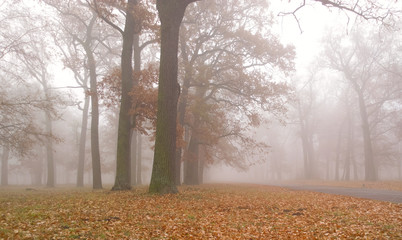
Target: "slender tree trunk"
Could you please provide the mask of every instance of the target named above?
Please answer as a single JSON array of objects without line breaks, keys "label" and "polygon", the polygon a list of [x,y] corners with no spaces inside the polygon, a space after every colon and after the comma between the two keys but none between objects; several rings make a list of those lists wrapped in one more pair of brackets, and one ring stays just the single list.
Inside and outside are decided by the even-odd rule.
[{"label": "slender tree trunk", "polygon": [[352,161],[353,170],[354,176],[353,174],[353,178],[356,182],[358,179],[358,174],[356,160],[354,156],[354,151],[352,148],[351,163]]},{"label": "slender tree trunk", "polygon": [[353,137],[352,133],[353,129],[353,123],[351,113],[348,106],[347,121],[348,126],[347,135],[347,148],[345,161],[344,172],[344,180],[350,181],[350,169],[352,153],[354,145],[353,142]]},{"label": "slender tree trunk", "polygon": [[335,180],[338,181],[339,181],[339,170],[340,162],[341,148],[341,144],[342,134],[343,124],[340,129],[339,128],[337,143],[336,151],[335,168]]},{"label": "slender tree trunk", "polygon": [[[47,187],[54,187],[55,185],[55,176],[54,171],[55,173],[53,147],[53,146],[51,137],[46,138],[46,147],[47,167]],[[46,132],[51,136],[52,136],[52,124],[51,115],[49,111],[45,111],[45,118]]]},{"label": "slender tree trunk", "polygon": [[[140,133],[134,129],[132,128],[133,133],[131,148],[131,184],[133,185],[140,184],[142,184],[138,182],[138,174],[141,170],[142,169],[138,169],[138,161],[142,161],[139,158],[138,151],[140,151],[140,149],[138,149],[138,138],[140,137]],[[140,74],[141,68],[141,49],[139,39],[139,33],[135,33],[133,37],[133,56],[134,67],[133,72],[134,70],[134,76],[138,76]],[[135,116],[133,116],[132,119],[132,125],[134,128],[135,124]],[[133,86],[137,85],[139,81],[134,81]]]},{"label": "slender tree trunk", "polygon": [[361,123],[363,135],[364,148],[365,164],[365,181],[377,181],[377,174],[376,167],[374,162],[374,158],[372,146],[371,134],[369,124],[368,116],[362,87],[359,86],[356,80],[347,73],[347,76],[354,89],[356,93],[358,98],[359,108],[361,119]]},{"label": "slender tree trunk", "polygon": [[308,158],[308,165],[309,163],[308,171],[308,175],[310,179],[315,178],[316,176],[315,167],[315,155],[314,144],[313,135],[311,132],[311,127],[306,124],[308,126],[306,130],[307,130],[306,134],[308,135],[307,140]]},{"label": "slender tree trunk", "polygon": [[180,87],[177,81],[178,61],[178,42],[180,25],[184,15],[185,10],[190,1],[186,0],[157,0],[157,7],[159,16],[161,23],[161,45],[160,66],[158,96],[158,107],[155,146],[153,167],[151,181],[149,189],[150,193],[176,193],[177,189],[175,183],[175,166],[177,118],[177,103],[180,92]]},{"label": "slender tree trunk", "polygon": [[131,105],[131,98],[129,93],[132,89],[135,79],[133,81],[133,71],[132,67],[133,47],[136,22],[132,14],[137,1],[135,0],[129,0],[127,4],[125,26],[123,34],[123,44],[121,62],[122,81],[121,88],[121,101],[119,118],[117,150],[116,167],[116,176],[114,185],[112,190],[126,190],[131,189],[130,181],[131,167],[131,139],[132,117],[130,117],[129,112]]},{"label": "slender tree trunk", "polygon": [[401,163],[402,161],[401,156],[398,162],[398,174],[399,180],[402,180],[402,171],[401,166],[402,164]]},{"label": "slender tree trunk", "polygon": [[365,166],[365,180],[368,181],[376,181],[377,179],[377,175],[376,168],[374,163],[374,159],[372,145],[371,136],[368,119],[367,111],[365,103],[363,94],[359,91],[358,92],[359,104],[360,112],[362,123],[362,127],[364,144]]},{"label": "slender tree trunk", "polygon": [[138,158],[137,153],[136,155],[138,145],[137,141],[138,137],[138,133],[136,130],[132,130],[131,145],[131,181],[130,181],[132,186],[136,185],[137,183],[137,175],[136,177],[137,169],[137,164]]},{"label": "slender tree trunk", "polygon": [[[188,98],[188,93],[190,85],[191,79],[191,67],[189,63],[187,51],[186,46],[186,42],[185,38],[184,29],[180,33],[180,46],[181,50],[180,52],[185,66],[185,70],[182,89],[181,90],[178,109],[178,124],[184,128],[184,123],[185,117]],[[176,174],[175,175],[175,184],[180,186],[181,182],[181,170],[182,158],[183,148],[179,147],[176,152],[175,169]]]},{"label": "slender tree trunk", "polygon": [[311,177],[310,174],[309,152],[308,142],[307,125],[307,124],[303,116],[303,115],[300,104],[299,102],[298,108],[300,124],[301,137],[303,154],[304,166],[304,177],[305,179],[309,179]]},{"label": "slender tree trunk", "polygon": [[140,185],[142,184],[142,137],[140,133],[139,132],[138,136],[137,157],[137,184]]},{"label": "slender tree trunk", "polygon": [[9,149],[7,146],[3,146],[2,158],[1,165],[1,186],[7,186],[8,184],[8,165],[9,153]]},{"label": "slender tree trunk", "polygon": [[79,156],[78,160],[77,177],[77,187],[83,187],[84,183],[84,173],[85,159],[86,141],[88,118],[89,107],[90,97],[86,96],[85,99],[82,118],[81,130],[79,144]]},{"label": "slender tree trunk", "polygon": [[205,161],[204,163],[205,157],[204,152],[204,148],[203,146],[199,144],[198,157],[199,166],[198,167],[198,184],[202,184],[204,181],[204,175]]},{"label": "slender tree trunk", "polygon": [[185,160],[187,163],[187,168],[184,177],[184,184],[191,185],[198,185],[199,183],[199,170],[200,166],[199,159],[199,144],[195,132],[193,132],[190,141],[188,149],[186,154],[185,155]]},{"label": "slender tree trunk", "polygon": [[88,64],[90,75],[90,79],[91,113],[91,151],[92,159],[93,181],[93,189],[102,189],[101,170],[100,156],[99,141],[99,108],[97,88],[97,80],[96,67],[95,60],[93,54],[92,49],[90,49],[90,45],[89,43],[84,46],[88,59]]},{"label": "slender tree trunk", "polygon": [[[47,170],[47,187],[54,187],[55,185],[55,170],[54,163],[53,146],[52,135],[53,137],[52,128],[52,119],[51,114],[49,109],[47,109],[43,112],[45,112],[45,123],[46,133],[49,135],[46,140],[46,148]],[[45,67],[42,67],[41,74],[41,82],[45,96],[46,101],[50,103],[50,91],[48,87],[48,83],[46,77],[46,71]]]}]

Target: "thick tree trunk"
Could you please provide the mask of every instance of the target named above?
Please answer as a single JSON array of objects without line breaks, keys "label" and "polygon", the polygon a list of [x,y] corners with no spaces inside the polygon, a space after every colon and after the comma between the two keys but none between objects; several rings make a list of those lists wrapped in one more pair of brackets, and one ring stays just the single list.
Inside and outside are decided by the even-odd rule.
[{"label": "thick tree trunk", "polygon": [[150,193],[176,193],[177,189],[175,183],[175,168],[177,113],[177,103],[179,95],[180,87],[177,81],[178,61],[177,55],[178,51],[179,28],[184,15],[185,9],[190,1],[182,0],[157,0],[157,7],[159,16],[161,23],[161,45],[160,66],[158,96],[158,105],[156,135],[154,157],[153,167],[151,181],[149,189]]},{"label": "thick tree trunk", "polygon": [[78,160],[77,177],[77,182],[76,186],[79,187],[83,187],[84,183],[84,173],[85,159],[86,139],[87,131],[88,119],[89,105],[90,99],[89,97],[85,97],[85,101],[83,111],[81,129],[79,144],[79,156]]},{"label": "thick tree trunk", "polygon": [[8,165],[9,153],[9,149],[7,146],[3,146],[2,158],[1,165],[1,186],[7,186],[8,184]]},{"label": "thick tree trunk", "polygon": [[125,26],[123,34],[123,44],[121,60],[121,71],[122,75],[121,94],[121,101],[119,118],[117,150],[116,169],[116,176],[114,185],[112,190],[127,190],[131,189],[130,181],[131,167],[131,138],[132,118],[129,114],[130,106],[131,108],[131,98],[129,94],[133,86],[133,71],[132,66],[133,46],[136,22],[133,15],[132,15],[134,7],[138,2],[135,0],[129,0],[127,4]]}]

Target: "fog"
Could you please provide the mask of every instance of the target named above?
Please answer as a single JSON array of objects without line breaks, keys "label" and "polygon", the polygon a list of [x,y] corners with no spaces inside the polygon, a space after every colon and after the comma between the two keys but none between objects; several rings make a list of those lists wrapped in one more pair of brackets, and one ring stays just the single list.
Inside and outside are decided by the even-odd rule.
[{"label": "fog", "polygon": [[[181,184],[194,184],[228,182],[267,184],[283,181],[302,180],[357,181],[402,180],[402,28],[401,2],[381,2],[378,10],[364,1],[359,8],[341,9],[312,0],[302,7],[302,1],[250,1],[222,1],[202,0],[188,6],[180,29],[178,79],[180,94],[178,99],[176,169],[176,180]],[[119,110],[122,103],[122,68],[123,31],[126,15],[117,7],[103,3],[98,6],[92,1],[10,1],[0,3],[0,98],[0,111],[1,185],[29,185],[53,187],[58,185],[91,186],[100,179],[100,186],[110,188],[117,180]],[[130,158],[130,185],[148,185],[151,179],[154,156],[158,69],[159,65],[159,24],[155,4],[142,0],[136,13],[141,21],[134,35],[132,62],[132,86],[127,114],[131,122],[129,154]],[[96,168],[99,164],[99,178]]]}]

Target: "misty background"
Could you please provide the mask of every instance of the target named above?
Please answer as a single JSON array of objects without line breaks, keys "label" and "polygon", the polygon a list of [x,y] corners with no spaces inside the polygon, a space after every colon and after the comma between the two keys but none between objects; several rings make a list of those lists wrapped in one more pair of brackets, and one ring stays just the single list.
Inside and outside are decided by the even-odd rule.
[{"label": "misty background", "polygon": [[[382,8],[388,17],[367,20],[346,11],[328,8],[319,3],[308,4],[293,14],[302,1],[231,1],[205,0],[189,5],[181,27],[179,49],[179,80],[182,96],[186,85],[189,96],[184,106],[187,110],[180,124],[182,136],[181,148],[182,164],[181,182],[189,184],[229,181],[263,183],[285,180],[306,179],[335,180],[402,180],[402,35],[401,2],[384,2]],[[115,177],[119,100],[117,96],[122,40],[119,32],[97,14],[103,13],[119,27],[124,23],[124,17],[118,8],[111,11],[106,5],[96,13],[89,1],[9,1],[0,2],[0,109],[1,185],[31,185],[92,184],[91,119],[93,115],[93,87],[90,83],[90,63],[95,65],[97,90],[99,101],[99,148],[101,175],[103,184],[113,184]],[[132,184],[149,184],[152,168],[154,137],[152,97],[157,86],[155,79],[159,58],[158,25],[157,13],[153,1],[142,1],[143,6],[137,13],[145,18],[142,33],[136,34],[141,52],[142,88],[133,93],[140,95],[143,102],[132,111],[140,115],[141,126],[135,131]],[[196,138],[198,164],[194,167],[191,147]],[[191,179],[191,171],[196,172],[197,179]]]}]

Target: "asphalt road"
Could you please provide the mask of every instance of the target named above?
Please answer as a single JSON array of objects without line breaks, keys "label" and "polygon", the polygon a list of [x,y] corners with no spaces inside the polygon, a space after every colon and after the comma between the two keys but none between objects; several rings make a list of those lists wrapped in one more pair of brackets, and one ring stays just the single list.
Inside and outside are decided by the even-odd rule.
[{"label": "asphalt road", "polygon": [[279,186],[298,191],[307,191],[320,192],[330,194],[350,196],[360,198],[368,199],[398,203],[402,203],[402,192],[400,191],[380,190],[376,189],[364,188],[352,188],[340,187],[324,186],[302,185],[277,185]]}]

